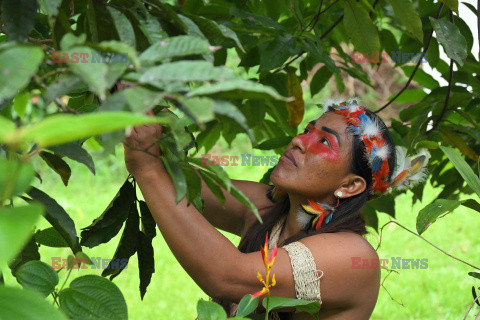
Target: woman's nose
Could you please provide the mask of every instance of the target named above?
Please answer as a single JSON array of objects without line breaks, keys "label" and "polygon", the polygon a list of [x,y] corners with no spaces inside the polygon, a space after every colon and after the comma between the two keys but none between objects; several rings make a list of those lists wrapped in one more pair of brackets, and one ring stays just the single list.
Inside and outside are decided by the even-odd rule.
[{"label": "woman's nose", "polygon": [[306,151],[306,145],[304,139],[301,137],[305,135],[301,135],[294,137],[291,142],[293,147],[293,148],[297,148],[304,152]]}]

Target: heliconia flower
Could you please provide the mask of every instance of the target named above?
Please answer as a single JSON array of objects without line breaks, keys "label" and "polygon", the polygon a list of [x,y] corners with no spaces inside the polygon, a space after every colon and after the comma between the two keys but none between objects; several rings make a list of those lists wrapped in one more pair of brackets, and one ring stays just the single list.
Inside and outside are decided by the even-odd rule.
[{"label": "heliconia flower", "polygon": [[262,276],[257,269],[257,278],[264,286],[261,291],[256,292],[252,295],[252,299],[261,296],[266,293],[268,297],[270,293],[270,288],[276,284],[275,275],[274,273],[271,284],[269,284],[269,279],[270,271],[272,267],[278,252],[278,248],[276,244],[271,252],[270,260],[268,256],[269,255],[268,248],[268,233],[267,231],[264,248],[261,246],[260,250],[261,252],[266,271],[266,281],[264,281]]}]

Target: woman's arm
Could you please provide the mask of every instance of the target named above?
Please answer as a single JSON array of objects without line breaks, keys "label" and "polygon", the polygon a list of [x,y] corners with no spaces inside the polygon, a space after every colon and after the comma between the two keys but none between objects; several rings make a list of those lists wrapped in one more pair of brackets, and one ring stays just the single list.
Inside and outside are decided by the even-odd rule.
[{"label": "woman's arm", "polygon": [[[203,214],[207,221],[215,227],[228,232],[241,236],[241,235],[249,216],[253,215],[253,212],[224,189],[222,191],[225,197],[225,203],[223,206],[220,202],[202,179],[202,189],[201,196],[205,203]],[[233,185],[248,197],[258,210],[260,215],[268,210],[273,204],[266,195],[268,190],[268,186],[264,184],[252,181],[238,180],[231,180]]]}]

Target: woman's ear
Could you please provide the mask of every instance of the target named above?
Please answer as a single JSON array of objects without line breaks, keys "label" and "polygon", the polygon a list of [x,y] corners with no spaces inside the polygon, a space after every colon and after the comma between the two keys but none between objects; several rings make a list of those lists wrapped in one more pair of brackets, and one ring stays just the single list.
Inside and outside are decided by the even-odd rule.
[{"label": "woman's ear", "polygon": [[337,195],[337,192],[341,191],[342,195],[341,198],[346,198],[354,196],[363,192],[366,188],[367,184],[365,180],[365,179],[358,175],[350,174],[352,175],[347,176],[341,186],[335,190],[334,194]]}]

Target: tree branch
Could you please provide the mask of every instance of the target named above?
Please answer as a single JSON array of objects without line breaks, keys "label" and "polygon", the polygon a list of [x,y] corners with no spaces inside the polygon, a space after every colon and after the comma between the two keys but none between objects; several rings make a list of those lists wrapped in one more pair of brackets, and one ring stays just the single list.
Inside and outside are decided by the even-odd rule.
[{"label": "tree branch", "polygon": [[[410,84],[424,57],[428,49],[431,39],[433,35],[433,26],[432,29],[429,34],[427,41],[418,62],[417,63],[412,73],[404,87],[388,102],[382,107],[374,112],[374,113],[378,113],[386,108],[392,103],[407,89]],[[444,5],[442,2],[437,12],[436,19],[438,19],[440,15]]]},{"label": "tree branch", "polygon": [[474,300],[470,306],[463,320],[466,320],[468,315],[470,312],[473,306],[480,297],[480,295],[478,295]]},{"label": "tree branch", "polygon": [[465,264],[475,269],[480,270],[480,268],[477,267],[454,256],[441,249],[415,232],[405,227],[396,221],[394,220],[390,220],[390,221],[386,223],[381,227],[380,234],[380,240],[378,245],[376,249],[375,248],[376,252],[379,248],[381,244],[383,230],[388,224],[393,223],[397,224],[399,226],[405,230],[420,238],[438,250],[442,252],[448,256]]}]

